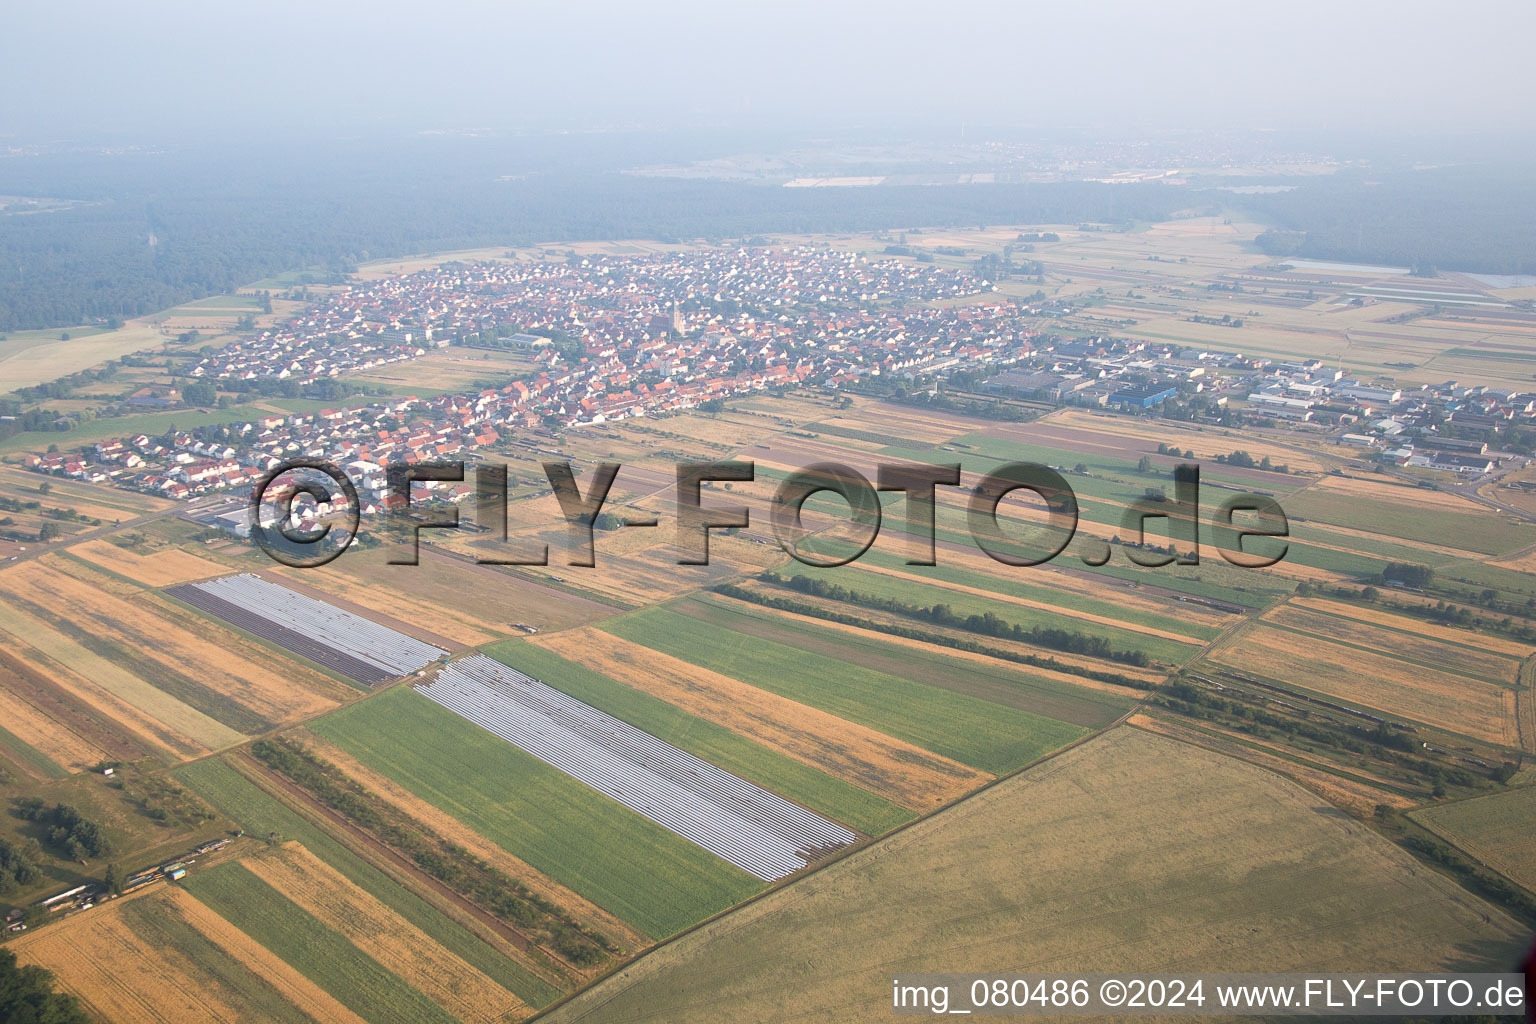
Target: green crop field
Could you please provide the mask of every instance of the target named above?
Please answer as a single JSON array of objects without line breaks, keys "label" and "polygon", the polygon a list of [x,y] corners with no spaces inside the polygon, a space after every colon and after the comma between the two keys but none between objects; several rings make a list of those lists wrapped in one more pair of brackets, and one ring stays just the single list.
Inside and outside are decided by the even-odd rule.
[{"label": "green crop field", "polygon": [[407,688],[399,687],[315,721],[309,727],[368,765],[531,865],[655,938],[665,937],[762,890],[764,883]]},{"label": "green crop field", "polygon": [[[1105,639],[1117,650],[1141,650],[1156,659],[1176,663],[1192,655],[1197,645],[1186,644],[1098,622],[943,587],[938,580],[954,583],[1114,618],[1206,640],[1214,640],[1222,631],[1219,627],[1134,611],[1059,590],[1022,584],[946,566],[905,566],[899,558],[870,552],[851,566],[824,569],[793,563],[777,571],[781,576],[813,576],[863,594],[921,606],[946,604],[959,615],[992,613],[1009,622],[1025,626],[1068,630]],[[932,585],[870,571],[859,571],[857,565],[867,562],[917,576],[926,576],[937,581]]]},{"label": "green crop field", "polygon": [[1458,846],[1474,857],[1497,870],[1532,892],[1536,892],[1536,819],[1536,787],[1527,786],[1464,801],[1427,807],[1412,814],[1414,820]]},{"label": "green crop field", "polygon": [[165,953],[194,965],[199,972],[216,985],[222,1001],[248,1014],[250,1019],[285,1024],[312,1024],[313,1018],[279,995],[268,982],[181,917],[174,905],[164,901],[143,899],[123,902],[119,912],[136,934]]},{"label": "green crop field", "polygon": [[183,884],[198,899],[372,1024],[454,1024],[454,1017],[378,963],[341,934],[323,924],[238,863],[228,863],[187,876]]},{"label": "green crop field", "polygon": [[486,649],[486,653],[582,701],[673,744],[694,755],[867,834],[879,835],[914,817],[911,811],[787,756],[768,749],[725,728],[524,641],[510,640]]},{"label": "green crop field", "polygon": [[[601,628],[623,638],[899,738],[993,775],[1007,772],[1083,735],[1087,730],[1040,715],[875,670],[796,647],[791,632],[780,642],[729,629],[731,615],[750,623],[749,617],[711,606],[711,621],[702,621],[668,606],[637,612],[601,623]],[[970,673],[971,663],[945,658],[952,672]]]},{"label": "green crop field", "polygon": [[1041,674],[1030,667],[999,660],[959,659],[945,648],[895,645],[872,631],[856,633],[816,622],[795,619],[768,608],[706,593],[677,604],[674,608],[704,622],[718,624],[722,630],[744,633],[767,640],[785,643],[808,654],[825,656],[855,666],[1027,712],[1070,725],[1098,728],[1107,725],[1134,704],[1129,698]]},{"label": "green crop field", "polygon": [[1536,529],[1490,511],[1461,513],[1440,508],[1394,501],[1375,501],[1360,495],[1318,490],[1311,490],[1286,499],[1284,505],[1288,514],[1379,534],[1386,538],[1449,545],[1487,554],[1505,553],[1536,542]]},{"label": "green crop field", "polygon": [[298,841],[326,863],[399,914],[405,920],[530,1005],[542,1008],[561,994],[553,986],[501,954],[444,914],[247,779],[223,760],[208,758],[177,769],[176,777],[253,836],[265,836],[274,832],[284,839]]}]

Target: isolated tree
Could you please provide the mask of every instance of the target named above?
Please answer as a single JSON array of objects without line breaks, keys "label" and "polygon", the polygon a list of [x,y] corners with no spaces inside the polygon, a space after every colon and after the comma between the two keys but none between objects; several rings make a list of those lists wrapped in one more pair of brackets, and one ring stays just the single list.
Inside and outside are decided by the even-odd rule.
[{"label": "isolated tree", "polygon": [[109,863],[105,872],[104,885],[112,895],[121,895],[123,888],[123,883],[117,863]]},{"label": "isolated tree", "polygon": [[50,482],[44,481],[37,488],[39,493],[43,495],[47,495],[52,491],[52,486]]},{"label": "isolated tree", "polygon": [[1138,471],[1142,473],[1151,472],[1153,464],[1149,456],[1143,454],[1138,463]]}]

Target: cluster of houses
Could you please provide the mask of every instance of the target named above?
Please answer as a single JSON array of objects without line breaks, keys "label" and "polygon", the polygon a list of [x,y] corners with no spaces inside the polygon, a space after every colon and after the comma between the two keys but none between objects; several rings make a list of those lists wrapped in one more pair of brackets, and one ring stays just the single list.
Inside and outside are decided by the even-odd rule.
[{"label": "cluster of houses", "polygon": [[[300,458],[370,466],[455,457],[498,442],[508,429],[554,429],[680,411],[735,395],[806,383],[838,388],[871,376],[928,374],[980,363],[1011,364],[1031,353],[1035,334],[1027,307],[989,297],[990,284],[958,270],[871,260],[853,253],[807,247],[594,258],[573,263],[486,263],[439,268],[349,290],[291,324],[215,353],[199,364],[205,374],[240,377],[263,371],[314,380],[392,333],[476,343],[465,331],[477,328],[488,343],[518,348],[530,356],[534,369],[500,387],[428,398],[396,397],[309,414],[273,415],[207,432],[117,437],[79,450],[26,457],[34,470],[95,482],[109,482],[173,498],[192,498],[249,484],[280,463]],[[952,297],[974,300],[954,306],[936,304]]]},{"label": "cluster of houses", "polygon": [[[1080,405],[1150,410],[1179,395],[1205,393],[1208,408],[1238,399],[1253,416],[1346,429],[1343,443],[1382,448],[1383,459],[1467,473],[1485,471],[1487,445],[1454,436],[1534,419],[1532,399],[1509,391],[1447,385],[1408,392],[1351,379],[1316,360],[1285,362],[1132,339],[1047,337],[1038,333],[1038,309],[996,296],[990,283],[962,270],[881,260],[822,247],[802,246],[453,264],[347,288],[295,319],[209,355],[192,372],[209,379],[279,378],[312,381],[386,361],[422,356],[429,346],[454,343],[517,349],[534,368],[498,387],[426,398],[395,397],[308,414],[273,415],[203,433],[121,437],[76,451],[26,456],[28,467],[91,482],[109,482],[173,498],[192,498],[249,484],[280,463],[305,458],[362,467],[455,457],[498,442],[507,430],[549,430],[680,411],[735,395],[806,383],[839,389],[871,377],[934,377],[983,365],[999,371],[979,385],[987,393]],[[385,510],[370,496],[364,511]]]},{"label": "cluster of houses", "polygon": [[[1100,337],[1092,338],[1037,338],[1030,358],[1022,366],[1002,372],[982,382],[982,389],[992,394],[1041,400],[1066,405],[1151,409],[1187,390],[1195,392],[1225,391],[1231,382],[1216,373],[1223,367],[1248,365],[1239,356],[1169,345],[1157,345],[1138,339]],[[1225,404],[1225,396],[1216,398],[1217,404]]]},{"label": "cluster of houses", "polygon": [[1066,339],[1036,336],[1031,353],[1021,363],[983,381],[982,390],[999,395],[1037,399],[1067,405],[1151,409],[1182,394],[1206,394],[1212,408],[1231,407],[1258,418],[1344,431],[1336,439],[1346,445],[1372,450],[1379,462],[1473,475],[1491,472],[1496,462],[1489,449],[1514,426],[1536,428],[1536,396],[1509,389],[1449,381],[1410,390],[1347,377],[1342,369],[1325,366],[1321,360],[1276,361],[1239,354],[1112,338]]},{"label": "cluster of houses", "polygon": [[[303,384],[425,355],[429,349],[460,342],[506,345],[557,359],[551,337],[572,339],[599,359],[669,334],[728,336],[768,349],[808,325],[833,339],[852,327],[878,327],[861,321],[860,311],[892,303],[929,306],[940,300],[971,296],[990,286],[956,270],[869,260],[855,253],[808,246],[782,249],[749,248],[678,253],[598,256],[567,261],[502,261],[447,265],[354,286],[332,295],[301,316],[207,355],[189,371],[192,376],[212,380],[288,379]],[[676,359],[676,352],[658,352],[660,359]]]}]

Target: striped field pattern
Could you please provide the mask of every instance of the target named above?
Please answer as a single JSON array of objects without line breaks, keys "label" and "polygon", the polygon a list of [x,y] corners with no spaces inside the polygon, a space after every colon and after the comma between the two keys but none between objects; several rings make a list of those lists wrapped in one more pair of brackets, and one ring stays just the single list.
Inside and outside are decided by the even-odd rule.
[{"label": "striped field pattern", "polygon": [[858,840],[855,833],[483,655],[474,655],[446,666],[432,683],[415,687],[420,694],[764,881],[776,880],[804,868],[811,860]]}]

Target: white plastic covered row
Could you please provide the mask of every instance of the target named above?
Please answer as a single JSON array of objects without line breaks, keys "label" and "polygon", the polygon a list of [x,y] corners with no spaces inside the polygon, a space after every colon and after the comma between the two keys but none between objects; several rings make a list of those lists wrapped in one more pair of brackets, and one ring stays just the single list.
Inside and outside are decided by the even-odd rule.
[{"label": "white plastic covered row", "polygon": [[580,781],[763,880],[772,881],[802,869],[815,856],[858,839],[853,832],[488,657],[478,654],[444,667],[434,682],[416,687],[420,693]]},{"label": "white plastic covered row", "polygon": [[194,584],[195,588],[227,601],[265,619],[304,635],[317,642],[394,675],[405,675],[420,669],[443,656],[445,651],[385,626],[250,574],[241,574]]}]

